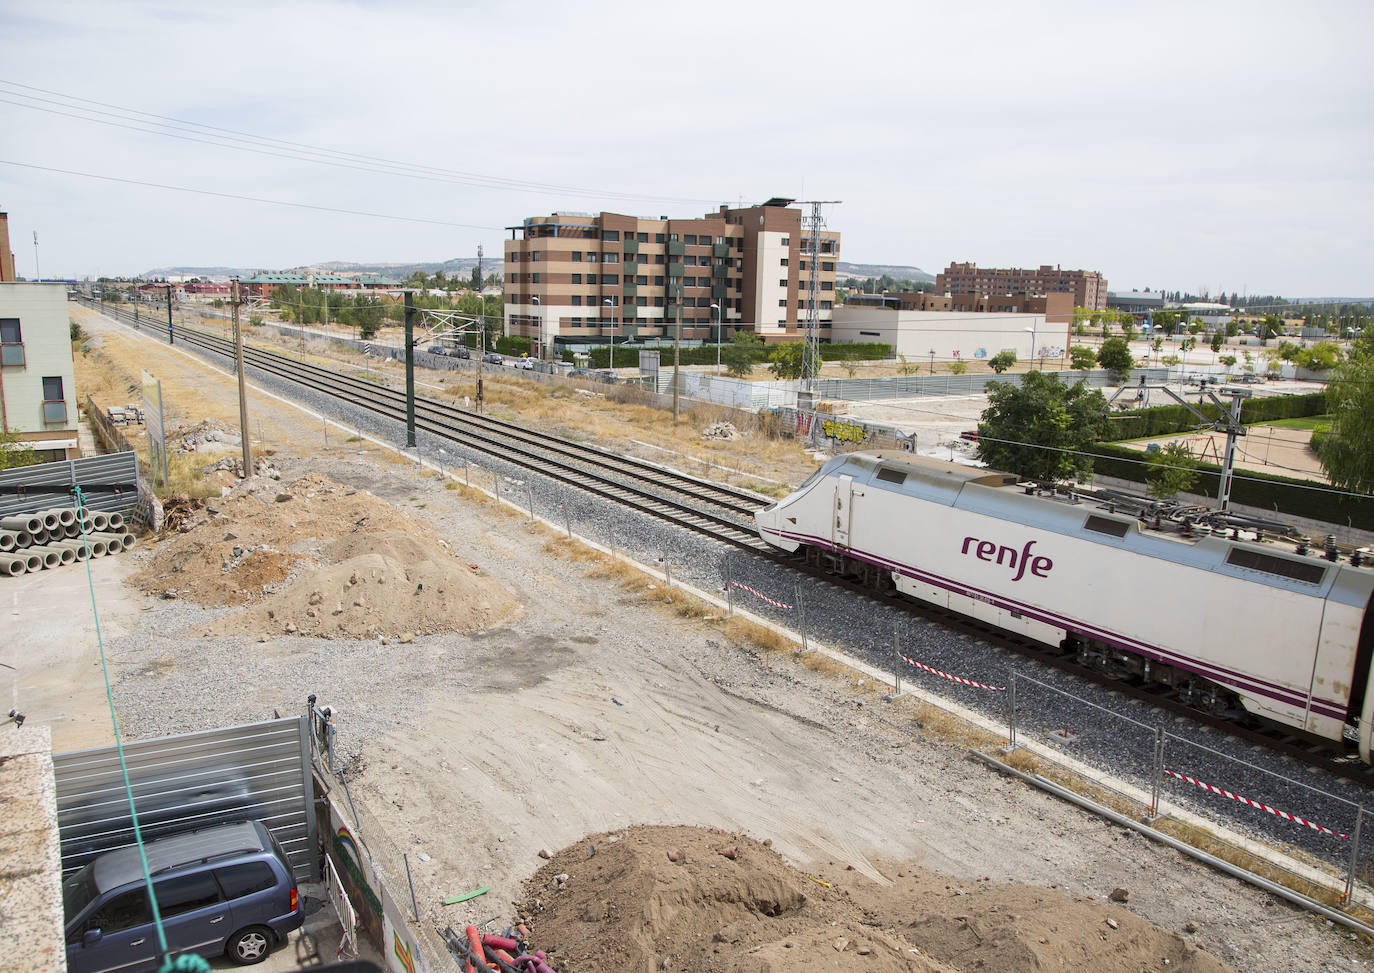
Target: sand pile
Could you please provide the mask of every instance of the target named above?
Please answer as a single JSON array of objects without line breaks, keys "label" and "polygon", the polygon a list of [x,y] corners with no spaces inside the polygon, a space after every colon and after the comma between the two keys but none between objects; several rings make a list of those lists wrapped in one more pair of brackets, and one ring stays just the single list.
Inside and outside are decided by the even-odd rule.
[{"label": "sand pile", "polygon": [[132,581],[145,591],[189,599],[208,606],[245,605],[198,630],[193,634],[281,634],[406,640],[424,634],[473,631],[502,623],[518,611],[513,595],[452,555],[443,540],[427,524],[403,514],[376,496],[312,475],[284,485],[265,478],[248,479],[224,499],[209,502],[186,532],[165,543]]},{"label": "sand pile", "polygon": [[807,971],[848,967],[877,971],[1017,973],[1029,970],[1089,969],[1109,973],[1165,968],[1193,973],[1220,973],[1231,968],[1174,935],[1160,930],[1121,907],[1074,898],[1051,889],[981,884],[969,889],[917,868],[889,869],[894,884],[881,887],[851,871],[823,877],[828,886],[786,864],[771,848],[746,837],[687,827],[638,827],[590,838],[556,855],[529,881],[523,910],[538,948],[547,950],[559,973],[602,971]]}]

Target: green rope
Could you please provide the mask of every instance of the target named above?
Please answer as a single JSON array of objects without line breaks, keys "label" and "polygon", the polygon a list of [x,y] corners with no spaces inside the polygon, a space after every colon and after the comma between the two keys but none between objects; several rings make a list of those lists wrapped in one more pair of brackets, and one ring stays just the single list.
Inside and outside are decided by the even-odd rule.
[{"label": "green rope", "polygon": [[[91,565],[91,549],[87,535],[83,493],[79,487],[75,487],[77,514],[81,529],[89,589],[100,659],[117,751],[147,892],[153,915],[159,947],[159,955],[166,957],[168,946],[160,911],[154,891],[139,823],[113,701],[95,597]],[[162,970],[181,969],[169,961]],[[200,973],[189,970],[185,973]]]}]

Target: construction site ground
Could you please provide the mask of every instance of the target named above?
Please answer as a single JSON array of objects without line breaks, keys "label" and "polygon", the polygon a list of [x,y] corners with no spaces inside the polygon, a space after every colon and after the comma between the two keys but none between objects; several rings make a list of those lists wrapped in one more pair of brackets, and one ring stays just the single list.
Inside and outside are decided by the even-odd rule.
[{"label": "construction site ground", "polygon": [[[1151,842],[986,770],[942,720],[920,721],[847,673],[747,642],[712,613],[684,612],[683,593],[643,582],[488,499],[434,477],[393,452],[342,436],[269,396],[249,393],[257,451],[272,450],[281,480],[258,478],[196,515],[197,526],[173,540],[144,542],[96,589],[102,619],[119,619],[106,644],[121,725],[136,737],[249,721],[301,709],[309,692],[333,708],[364,835],[407,901],[404,854],[408,856],[423,927],[526,918],[559,969],[829,969],[855,963],[885,970],[1163,969],[1322,970],[1368,968],[1374,952],[1342,931]],[[53,726],[56,750],[101,742],[91,709],[104,701],[91,633],[79,629],[29,641],[23,655],[8,652],[30,719]],[[158,372],[174,423],[238,426],[233,382],[185,354],[74,309],[115,370]],[[491,603],[427,634],[400,630],[304,632],[323,608],[336,620],[418,596],[396,534],[424,538],[424,555],[464,578],[463,597]],[[712,464],[792,482],[815,463],[735,443],[736,456],[659,416],[649,425],[604,420],[626,436],[689,456],[711,449]],[[43,575],[71,619],[88,611],[84,573],[72,568]],[[269,548],[294,564],[236,587],[233,573]],[[355,605],[319,588],[325,575],[336,588],[386,576]],[[442,899],[487,885],[489,893],[451,908]],[[333,506],[334,530],[359,537],[341,545],[317,510]],[[24,598],[12,617],[21,629],[35,621]],[[370,567],[338,573],[335,565],[370,555]],[[71,665],[49,677],[49,660]],[[138,570],[142,587],[119,582]]]}]

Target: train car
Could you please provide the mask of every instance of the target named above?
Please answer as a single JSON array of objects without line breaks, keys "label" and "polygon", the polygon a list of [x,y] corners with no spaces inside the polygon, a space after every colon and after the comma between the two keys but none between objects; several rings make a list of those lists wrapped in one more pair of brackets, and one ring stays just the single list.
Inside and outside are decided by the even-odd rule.
[{"label": "train car", "polygon": [[1176,697],[1218,713],[1242,709],[1253,716],[1330,741],[1353,743],[1369,763],[1374,716],[1371,658],[1374,653],[1374,571],[1331,550],[1328,559],[1264,537],[1264,530],[1212,532],[1204,524],[1151,522],[1080,494],[1043,491],[1001,473],[912,456],[863,452],[834,457],[789,496],[756,513],[760,537],[787,552],[801,549],[840,572],[890,581],[899,592],[1075,654],[1081,663],[1125,677],[1169,685]]}]

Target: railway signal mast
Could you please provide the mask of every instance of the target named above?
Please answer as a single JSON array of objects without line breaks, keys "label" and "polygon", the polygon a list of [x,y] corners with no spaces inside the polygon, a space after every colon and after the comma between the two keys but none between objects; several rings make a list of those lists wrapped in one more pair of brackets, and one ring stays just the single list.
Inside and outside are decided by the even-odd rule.
[{"label": "railway signal mast", "polygon": [[1206,416],[1167,385],[1147,384],[1142,375],[1137,386],[1123,386],[1107,400],[1109,406],[1125,393],[1131,391],[1135,392],[1138,400],[1144,401],[1147,391],[1162,391],[1196,416],[1204,428],[1225,432],[1226,440],[1218,497],[1220,512],[1229,512],[1231,492],[1234,478],[1234,464],[1237,438],[1245,435],[1246,431],[1241,421],[1242,402],[1254,394],[1251,390],[1232,387],[1222,389],[1222,394],[1231,396],[1230,404],[1226,403],[1212,389],[1205,389],[1205,395],[1222,410],[1222,416],[1213,419]]}]

